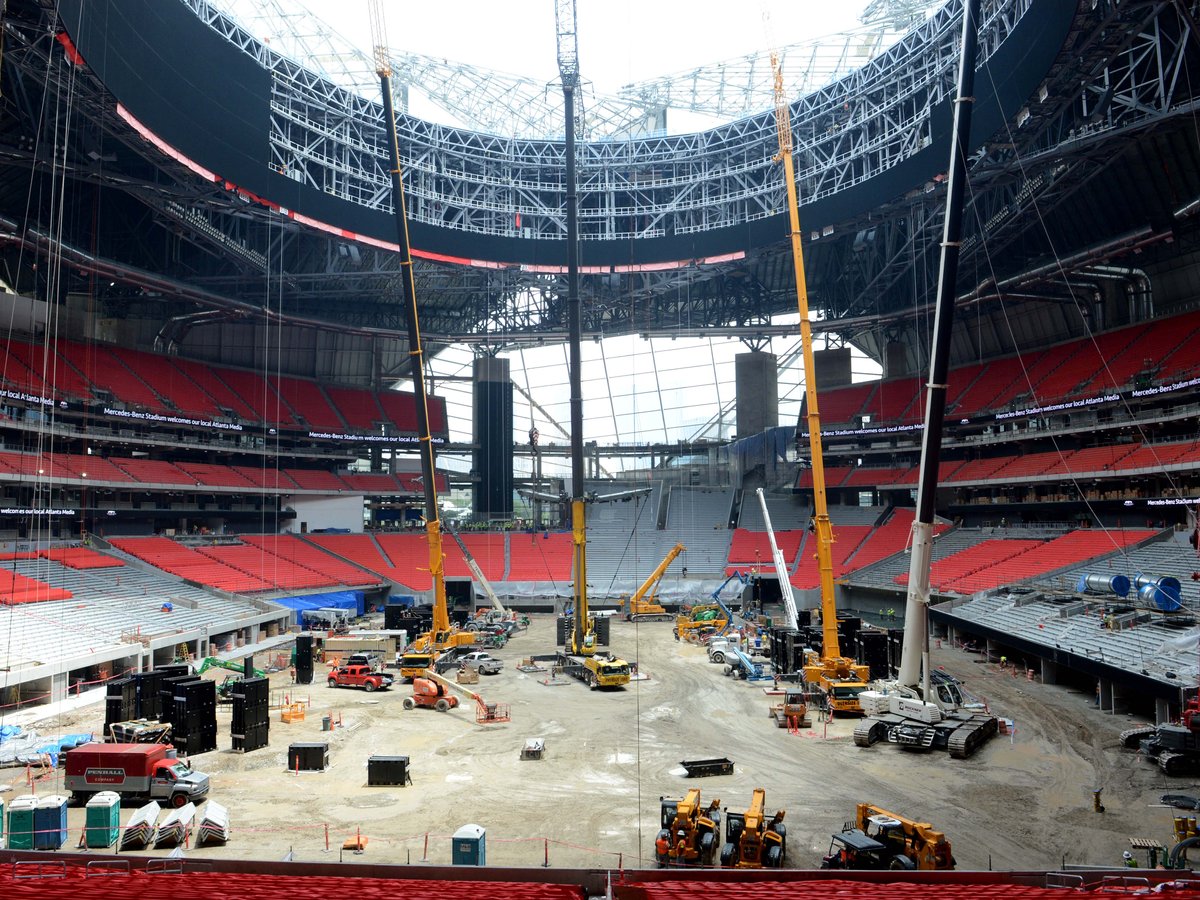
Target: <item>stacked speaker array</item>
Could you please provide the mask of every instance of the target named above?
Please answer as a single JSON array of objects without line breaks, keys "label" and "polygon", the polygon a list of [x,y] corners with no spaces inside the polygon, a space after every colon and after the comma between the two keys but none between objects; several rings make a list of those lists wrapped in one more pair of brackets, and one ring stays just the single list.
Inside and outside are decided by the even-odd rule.
[{"label": "stacked speaker array", "polygon": [[108,681],[106,688],[106,712],[103,732],[106,737],[110,735],[112,724],[139,718],[137,710],[137,684],[131,677]]},{"label": "stacked speaker array", "polygon": [[177,750],[187,755],[193,755],[216,749],[216,683],[193,676],[186,677],[164,679],[167,686],[161,694],[166,705],[169,691],[170,707],[169,714],[173,729],[173,742]]},{"label": "stacked speaker array", "polygon": [[296,636],[295,657],[296,680],[297,684],[312,684],[314,672],[313,663],[312,634],[303,633]]},{"label": "stacked speaker array", "polygon": [[[856,617],[838,618],[839,649],[841,654],[869,667],[871,679],[887,679],[898,669],[903,633],[903,629],[875,630],[863,630],[861,618]],[[811,625],[809,616],[801,616],[800,628],[794,630],[781,627],[772,628],[770,637],[771,661],[774,671],[781,674],[798,673],[803,666],[804,648],[810,648],[819,653],[823,653],[823,633],[821,627]]]},{"label": "stacked speaker array", "polygon": [[773,671],[783,676],[799,673],[803,666],[804,659],[803,650],[806,645],[803,631],[781,627],[776,627],[771,630],[770,645],[771,654],[770,658]]},{"label": "stacked speaker array", "polygon": [[232,749],[248,752],[267,746],[269,733],[269,681],[265,678],[247,678],[233,687],[233,707],[231,727]]}]

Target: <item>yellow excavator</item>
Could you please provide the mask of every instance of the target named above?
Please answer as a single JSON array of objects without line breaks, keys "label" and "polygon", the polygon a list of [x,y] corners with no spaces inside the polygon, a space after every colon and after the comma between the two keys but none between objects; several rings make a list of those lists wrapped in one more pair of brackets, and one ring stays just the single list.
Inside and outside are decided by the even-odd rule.
[{"label": "yellow excavator", "polygon": [[661,798],[661,828],[656,838],[655,847],[656,859],[659,867],[682,866],[707,866],[712,864],[719,841],[721,816],[720,799],[712,800],[706,807],[702,805],[700,789],[690,789],[684,798],[680,800]]},{"label": "yellow excavator", "polygon": [[[788,202],[792,252],[800,323],[802,353],[805,378],[805,396],[814,501],[813,526],[816,538],[821,604],[822,650],[803,667],[803,680],[820,686],[828,697],[831,712],[861,714],[862,708],[857,695],[868,687],[869,668],[841,655],[838,637],[832,557],[833,530],[828,513],[812,334],[805,275],[792,151],[793,145],[789,111],[778,54],[772,53],[775,88],[778,158],[783,161]],[[779,586],[783,592],[790,592],[790,584],[784,578]]]},{"label": "yellow excavator", "polygon": [[625,609],[625,618],[629,621],[667,620],[672,616],[659,602],[655,591],[670,564],[687,548],[678,542],[667,554],[662,561],[647,578],[632,596],[623,597],[620,606]]},{"label": "yellow excavator", "polygon": [[726,819],[726,841],[720,853],[720,865],[727,868],[781,868],[786,854],[786,828],[783,822],[785,810],[777,810],[769,819],[765,812],[765,789],[755,788],[750,807],[743,813],[728,812]]}]

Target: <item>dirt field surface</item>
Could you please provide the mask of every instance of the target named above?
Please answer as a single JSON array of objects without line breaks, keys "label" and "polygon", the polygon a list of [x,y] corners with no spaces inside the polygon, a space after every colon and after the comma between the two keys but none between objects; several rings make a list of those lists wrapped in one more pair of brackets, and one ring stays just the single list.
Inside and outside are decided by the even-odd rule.
[{"label": "dirt field surface", "polygon": [[[643,677],[618,692],[591,691],[570,678],[547,684],[551,673],[517,671],[520,658],[553,651],[554,623],[550,617],[538,617],[495,655],[505,660],[504,671],[471,687],[489,701],[510,705],[510,723],[478,725],[472,700],[449,712],[401,709],[408,685],[373,694],[324,686],[320,667],[313,685],[291,688],[287,671],[272,675],[273,685],[310,704],[305,722],[284,725],[273,709],[269,747],[246,754],[230,751],[229,706],[218,711],[219,750],[193,758],[195,767],[212,775],[212,798],[229,807],[233,835],[228,845],[188,849],[191,858],[293,858],[299,861],[449,864],[452,833],[469,822],[486,828],[486,859],[490,866],[652,867],[660,797],[680,797],[693,786],[733,811],[745,810],[754,788],[765,787],[768,810],[786,809],[788,867],[815,868],[836,832],[863,801],[933,825],[947,834],[960,869],[1039,870],[1070,864],[1118,865],[1131,837],[1153,838],[1171,847],[1173,811],[1157,803],[1164,792],[1200,794],[1193,779],[1170,779],[1119,745],[1118,736],[1133,720],[1099,712],[1091,695],[1027,680],[955,649],[934,649],[934,662],[958,677],[998,715],[1014,720],[1015,732],[999,736],[968,760],[953,760],[943,753],[912,754],[886,744],[860,749],[851,742],[854,719],[819,722],[795,735],[774,726],[764,685],[725,677],[699,647],[674,641],[669,623],[613,623],[612,651],[639,663]],[[367,758],[373,755],[408,755],[414,783],[405,787],[367,787]],[[297,774],[285,770],[290,742],[329,741],[330,766],[325,772]],[[102,704],[37,724],[44,734],[102,729]],[[733,775],[687,779],[680,760],[726,756],[736,764]],[[526,738],[544,738],[546,750],[540,761],[519,758]],[[7,769],[0,777],[13,783],[7,799],[28,792],[23,772]],[[83,827],[84,809],[69,811],[72,848]],[[360,834],[368,840],[363,854],[342,850],[343,842]],[[1095,788],[1103,789],[1104,814],[1092,811]],[[39,795],[57,791],[53,777],[37,785]],[[321,730],[326,714],[336,723],[330,732]]]}]

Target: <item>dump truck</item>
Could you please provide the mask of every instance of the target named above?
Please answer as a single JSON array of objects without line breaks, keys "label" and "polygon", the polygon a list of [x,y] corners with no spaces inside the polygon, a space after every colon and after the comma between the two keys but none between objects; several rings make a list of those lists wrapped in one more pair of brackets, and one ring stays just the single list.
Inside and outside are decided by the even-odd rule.
[{"label": "dump truck", "polygon": [[720,865],[727,868],[779,868],[783,866],[786,853],[786,827],[783,822],[785,810],[777,810],[769,819],[765,813],[765,789],[755,788],[750,806],[744,813],[727,812],[726,819],[725,843],[720,852]]},{"label": "dump truck", "polygon": [[913,870],[953,870],[956,864],[949,843],[942,832],[936,830],[928,823],[919,822],[862,802],[856,806],[856,820],[846,823],[841,833],[834,834],[829,852],[822,860],[821,868]]},{"label": "dump truck", "polygon": [[209,790],[209,776],[193,770],[177,757],[175,748],[163,744],[91,742],[67,751],[65,755],[65,772],[64,785],[72,794],[76,802],[83,804],[95,794],[104,791],[113,791],[125,797],[139,797],[164,802],[176,808],[203,801]]},{"label": "dump truck", "polygon": [[660,797],[661,809],[661,828],[655,841],[656,859],[659,867],[696,865],[707,866],[712,864],[719,843],[721,812],[719,799],[711,801],[706,807],[702,805],[700,789],[690,789],[684,798],[679,800]]}]

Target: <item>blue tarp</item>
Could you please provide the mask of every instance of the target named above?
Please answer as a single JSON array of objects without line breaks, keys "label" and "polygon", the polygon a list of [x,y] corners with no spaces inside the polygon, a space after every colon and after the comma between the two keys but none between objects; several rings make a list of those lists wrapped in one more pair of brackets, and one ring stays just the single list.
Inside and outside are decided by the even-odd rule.
[{"label": "blue tarp", "polygon": [[361,591],[342,591],[283,598],[277,598],[272,601],[298,612],[323,608],[332,608],[352,610],[355,616],[362,616],[365,612],[365,594]]},{"label": "blue tarp", "polygon": [[0,743],[18,735],[22,732],[21,726],[16,726],[4,725],[0,727]]}]

